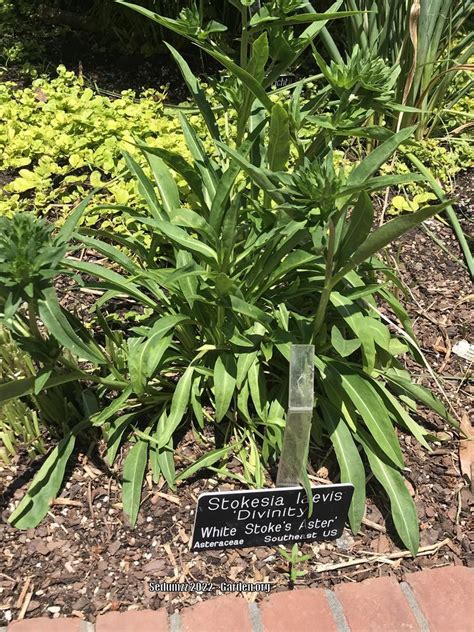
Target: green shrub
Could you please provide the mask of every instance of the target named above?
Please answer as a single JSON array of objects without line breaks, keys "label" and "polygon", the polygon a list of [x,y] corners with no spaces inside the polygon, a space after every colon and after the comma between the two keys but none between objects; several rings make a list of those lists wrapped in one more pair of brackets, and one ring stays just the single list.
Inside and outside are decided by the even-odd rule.
[{"label": "green shrub", "polygon": [[[29,214],[19,213],[12,218],[0,218],[0,302],[2,314],[0,332],[0,439],[4,447],[0,452],[5,461],[19,449],[26,449],[30,455],[45,452],[44,440],[45,430],[52,439],[61,439],[94,409],[95,396],[79,385],[78,379],[85,376],[73,356],[63,345],[61,335],[56,339],[48,335],[48,324],[56,321],[59,327],[63,326],[73,339],[72,352],[79,353],[84,345],[72,332],[77,320],[74,314],[61,307],[53,284],[64,271],[63,258],[69,248],[70,226],[85,209],[82,203],[57,235],[53,235],[54,226]],[[47,500],[40,500],[40,518],[47,510]],[[100,362],[101,356],[93,353],[94,346],[92,342],[91,357]]]},{"label": "green shrub", "polygon": [[[116,99],[99,94],[72,73],[59,66],[57,78],[50,80],[45,77],[36,79],[31,87],[19,88],[12,82],[0,84],[0,180],[3,184],[0,194],[0,216],[26,211],[54,218],[61,224],[72,209],[92,187],[102,188],[99,199],[105,203],[141,204],[132,179],[115,179],[127,169],[120,150],[128,150],[140,161],[140,156],[131,144],[134,135],[149,143],[171,150],[178,148],[188,158],[189,153],[183,141],[176,110],[164,106],[165,93],[150,90],[136,98],[134,91],[125,91]],[[449,185],[456,173],[473,163],[472,150],[467,139],[460,138],[450,142],[439,139],[430,139],[419,144],[414,150],[421,160],[432,169],[434,176]],[[239,96],[238,91],[233,96],[223,94],[227,82],[222,81],[207,90],[214,108],[222,101],[228,108],[219,111],[219,124],[227,125],[227,135],[231,134],[236,119],[228,105]],[[94,212],[85,216],[86,225],[127,233],[127,226],[117,209],[111,209],[105,213]],[[301,136],[313,137],[319,125],[332,124],[330,116],[319,116],[312,119],[313,124],[300,132]],[[317,86],[304,91],[307,99],[316,92]],[[193,121],[202,135],[203,123],[194,117]],[[187,196],[186,183],[181,179],[182,195]],[[453,112],[450,120],[462,124]],[[421,193],[420,185],[410,193]]]},{"label": "green shrub", "polygon": [[[276,66],[280,72],[293,65],[330,16],[304,17],[310,23],[298,45],[293,39],[295,15],[262,15],[242,52],[243,68],[213,46],[189,33],[190,40],[229,69],[242,95],[233,142],[224,143],[221,125],[189,67],[177,51],[171,50],[200,110],[213,146],[208,150],[188,117],[179,117],[189,154],[137,141],[148,166],[149,177],[130,153],[123,156],[144,202],[115,206],[130,227],[129,235],[75,228],[89,201],[84,202],[62,228],[58,238],[71,252],[71,237],[108,260],[106,265],[69,256],[60,263],[59,270],[103,293],[95,305],[97,324],[92,331],[59,304],[54,288],[48,283],[26,301],[30,313],[37,313],[46,331],[35,331],[36,323],[18,308],[6,323],[19,342],[27,340],[43,354],[39,378],[0,384],[0,401],[7,401],[71,382],[76,386],[95,383],[101,406],[89,394],[81,410],[82,416],[48,458],[9,520],[22,529],[37,523],[60,486],[67,460],[81,428],[100,427],[107,441],[109,463],[113,464],[120,444],[126,439],[133,441],[124,464],[123,504],[132,524],[136,521],[145,470],[150,467],[155,481],[162,474],[171,488],[205,466],[254,486],[263,486],[264,472],[279,456],[284,428],[290,344],[312,342],[316,347],[316,402],[313,440],[326,451],[332,444],[340,469],[341,482],[352,482],[356,489],[348,518],[355,533],[360,527],[365,505],[365,467],[370,469],[390,498],[394,523],[404,544],[415,554],[419,541],[415,506],[403,482],[403,459],[395,426],[411,434],[429,451],[429,434],[413,417],[418,402],[435,410],[447,422],[457,424],[432,393],[412,382],[399,357],[409,352],[418,361],[421,355],[405,311],[389,287],[404,288],[376,253],[408,230],[444,209],[445,204],[426,206],[372,231],[374,210],[368,193],[393,185],[424,180],[416,173],[377,175],[398,148],[410,144],[414,127],[393,134],[382,127],[363,128],[367,114],[353,95],[350,68],[340,68],[334,118],[325,120],[316,140],[306,133],[318,117],[318,103],[328,90],[325,85],[310,101],[303,101],[298,88],[284,104],[272,101],[264,87],[272,84]],[[174,452],[180,431],[191,422],[198,433],[211,422],[222,446],[175,473]],[[343,170],[335,164],[334,147],[354,137],[380,143]],[[383,68],[378,64],[367,69],[365,87],[388,112],[395,105],[385,83],[376,80]],[[127,330],[106,316],[118,296],[142,317],[140,325]],[[392,331],[377,309],[377,299],[387,302],[403,326]],[[228,472],[224,462],[232,452],[242,463],[243,475]],[[2,310],[7,312],[14,299],[8,288]],[[174,29],[182,27],[158,17],[159,22]],[[292,41],[282,57],[281,39]],[[297,158],[293,167],[288,165],[292,151]],[[101,204],[96,213],[112,208]],[[276,24],[280,46],[275,46]]]}]

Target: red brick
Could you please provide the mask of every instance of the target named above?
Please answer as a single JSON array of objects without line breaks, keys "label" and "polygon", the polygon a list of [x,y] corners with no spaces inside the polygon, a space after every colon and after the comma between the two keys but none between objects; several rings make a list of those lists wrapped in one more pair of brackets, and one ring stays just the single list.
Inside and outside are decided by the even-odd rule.
[{"label": "red brick", "polygon": [[292,591],[275,593],[263,601],[260,605],[261,618],[264,632],[281,632],[317,630],[319,632],[337,632],[337,627],[323,589],[302,589]]},{"label": "red brick", "polygon": [[62,618],[53,619],[46,617],[40,617],[42,618],[24,619],[20,621],[15,621],[9,624],[8,628],[8,632],[82,632],[87,628],[80,619]]},{"label": "red brick", "polygon": [[388,577],[383,577],[365,580],[359,583],[349,583],[341,584],[335,587],[335,593],[343,608],[346,619],[352,632],[380,632],[381,630],[418,631],[419,627],[412,611],[396,580]]},{"label": "red brick", "polygon": [[430,632],[471,632],[474,628],[474,573],[466,567],[458,566],[431,569],[413,573],[406,576],[406,580],[412,588],[418,603],[429,625]]},{"label": "red brick", "polygon": [[210,599],[194,606],[186,608],[181,612],[181,632],[252,632],[252,626],[247,602],[242,597],[232,596],[228,595]]},{"label": "red brick", "polygon": [[98,617],[96,621],[96,632],[168,632],[168,617],[165,609],[160,609],[155,611],[151,610],[116,612],[109,612]]}]

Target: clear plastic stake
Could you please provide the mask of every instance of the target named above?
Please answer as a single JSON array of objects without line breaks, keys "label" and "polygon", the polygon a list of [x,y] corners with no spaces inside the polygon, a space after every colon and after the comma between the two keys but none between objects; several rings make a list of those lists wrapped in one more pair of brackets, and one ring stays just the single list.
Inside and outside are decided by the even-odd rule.
[{"label": "clear plastic stake", "polygon": [[314,402],[314,345],[292,345],[290,359],[289,396],[289,404],[286,427],[284,432],[282,449],[277,476],[277,486],[295,486],[300,485],[307,459]]}]

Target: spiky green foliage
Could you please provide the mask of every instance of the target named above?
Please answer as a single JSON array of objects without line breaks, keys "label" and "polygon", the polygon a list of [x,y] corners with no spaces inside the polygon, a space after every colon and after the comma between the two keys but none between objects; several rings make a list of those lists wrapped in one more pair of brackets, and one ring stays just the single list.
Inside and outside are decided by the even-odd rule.
[{"label": "spiky green foliage", "polygon": [[6,299],[6,293],[13,293],[13,302],[19,298],[30,300],[41,290],[45,280],[48,286],[52,278],[58,274],[58,265],[65,255],[66,245],[52,235],[53,226],[45,220],[38,220],[31,214],[21,213],[16,215],[11,219],[0,217],[0,290]]},{"label": "spiky green foliage", "polygon": [[[372,230],[374,212],[369,193],[393,185],[424,179],[417,173],[378,176],[380,168],[413,137],[414,127],[394,134],[382,128],[364,129],[367,114],[356,99],[350,99],[354,74],[352,65],[342,65],[338,77],[342,88],[316,139],[308,138],[306,125],[317,120],[318,102],[304,103],[298,90],[286,104],[274,103],[266,90],[272,83],[275,69],[285,70],[294,63],[296,49],[289,44],[283,55],[272,39],[277,24],[284,41],[295,43],[295,24],[309,24],[297,50],[301,53],[331,17],[337,17],[338,2],[332,12],[314,17],[298,14],[246,16],[246,29],[252,34],[241,51],[242,66],[209,43],[187,34],[191,41],[226,67],[240,87],[242,100],[234,143],[224,143],[213,109],[182,56],[172,51],[215,145],[209,152],[189,119],[181,116],[182,131],[191,157],[136,141],[153,174],[149,178],[130,154],[123,157],[145,203],[140,208],[119,206],[132,229],[129,237],[73,228],[83,208],[65,231],[108,260],[106,265],[69,258],[62,263],[71,275],[83,275],[102,294],[95,308],[102,337],[95,338],[54,303],[39,302],[39,314],[50,336],[74,357],[80,380],[96,381],[108,404],[82,422],[103,428],[111,465],[125,436],[134,440],[124,463],[124,509],[133,524],[137,517],[144,474],[149,467],[156,481],[163,474],[170,487],[205,466],[240,479],[249,485],[263,486],[265,470],[279,458],[285,421],[290,344],[311,342],[316,346],[314,434],[320,449],[334,448],[343,481],[356,486],[349,517],[353,531],[359,530],[365,506],[365,468],[369,468],[389,496],[395,525],[404,544],[415,554],[419,542],[415,506],[403,482],[404,463],[396,428],[412,434],[428,450],[428,432],[412,417],[417,401],[432,408],[448,422],[455,423],[442,404],[425,388],[413,384],[399,357],[406,353],[421,357],[407,315],[388,284],[402,285],[377,256],[386,245],[444,208],[444,204],[428,206]],[[41,469],[10,521],[23,528],[37,522],[62,476],[81,424],[71,430]],[[179,434],[192,424],[198,433],[209,422],[224,445],[177,473],[173,456]],[[333,146],[355,136],[383,141],[344,171],[335,167]],[[141,325],[125,332],[107,318],[107,308],[118,295],[144,316]],[[389,304],[404,328],[391,330],[376,308],[378,298]],[[364,85],[382,96],[386,88],[379,80],[380,67],[368,65]],[[30,392],[31,384],[0,386],[0,401]],[[225,461],[233,452],[242,464],[241,475],[227,470]],[[163,16],[153,15],[154,21],[178,33],[183,29]],[[184,200],[176,183],[177,175],[185,180],[193,196]],[[297,156],[296,166],[289,166],[291,154]],[[325,99],[329,82],[317,98]],[[45,484],[46,473],[55,473]]]}]

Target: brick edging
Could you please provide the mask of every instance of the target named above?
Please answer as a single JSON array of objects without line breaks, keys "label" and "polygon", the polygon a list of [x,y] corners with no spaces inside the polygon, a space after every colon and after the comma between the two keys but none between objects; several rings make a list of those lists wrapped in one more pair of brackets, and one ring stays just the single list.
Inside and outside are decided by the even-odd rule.
[{"label": "brick edging", "polygon": [[118,612],[109,612],[98,617],[95,625],[78,619],[50,618],[27,619],[10,623],[8,628],[0,627],[0,632],[138,632],[248,632],[289,632],[293,630],[313,629],[316,621],[319,632],[351,632],[377,629],[381,632],[402,628],[406,631],[432,632],[449,629],[453,632],[472,632],[474,628],[471,605],[474,600],[474,573],[467,567],[456,566],[423,570],[406,576],[406,581],[400,583],[393,577],[372,578],[358,583],[348,582],[334,586],[334,590],[304,588],[271,594],[258,604],[254,602],[249,603],[243,597],[232,595],[219,596],[186,608],[168,617],[166,609]]}]

